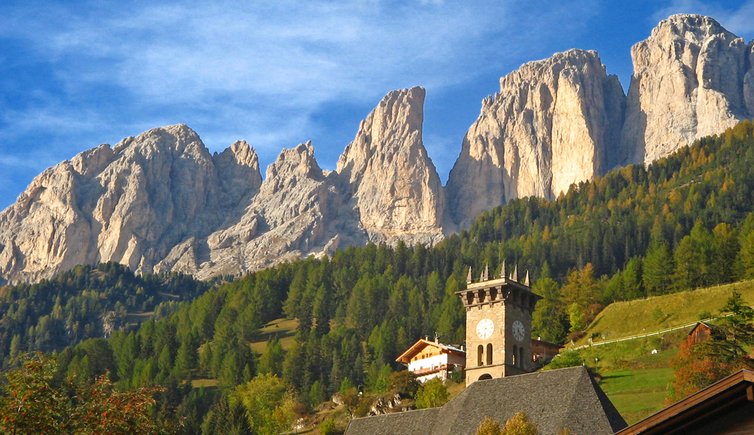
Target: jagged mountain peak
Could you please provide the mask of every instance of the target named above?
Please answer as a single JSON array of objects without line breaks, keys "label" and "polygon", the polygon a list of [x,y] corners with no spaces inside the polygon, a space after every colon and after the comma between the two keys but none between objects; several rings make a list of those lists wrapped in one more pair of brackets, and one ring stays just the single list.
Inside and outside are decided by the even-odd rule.
[{"label": "jagged mountain peak", "polygon": [[360,124],[354,140],[348,145],[338,161],[336,171],[354,181],[363,174],[365,167],[375,154],[380,153],[391,156],[396,154],[403,148],[424,148],[422,141],[423,109],[425,96],[425,90],[419,86],[405,89],[391,91],[385,96]]},{"label": "jagged mountain peak", "polygon": [[652,31],[648,38],[635,44],[631,50],[634,68],[627,99],[627,108],[621,142],[620,158],[614,163],[621,164],[639,162],[649,163],[691,143],[696,139],[717,133],[733,125],[742,119],[754,116],[754,78],[752,45],[728,31],[712,18],[699,15],[682,14],[673,16],[660,22]]},{"label": "jagged mountain peak", "polygon": [[318,179],[323,177],[323,172],[316,159],[313,145],[309,140],[292,148],[284,149],[280,152],[275,162],[268,166],[265,181],[288,176],[301,176]]},{"label": "jagged mountain peak", "polygon": [[240,165],[259,168],[259,160],[255,149],[252,147],[245,140],[240,140],[235,142],[223,152],[229,152]]},{"label": "jagged mountain peak", "polygon": [[447,186],[448,209],[446,221],[465,228],[481,212],[515,198],[532,195],[553,198],[574,183],[591,178],[603,169],[607,145],[619,135],[623,108],[623,92],[616,77],[608,75],[596,51],[568,50],[544,59],[527,63],[500,79],[500,92],[483,101],[480,115],[464,137],[461,153],[450,174]]},{"label": "jagged mountain peak", "polygon": [[549,57],[524,63],[519,68],[500,78],[501,91],[505,89],[505,84],[510,81],[523,75],[537,75],[545,73],[549,71],[559,72],[564,67],[577,66],[596,61],[602,66],[598,53],[594,50],[571,49],[561,52],[557,52]]},{"label": "jagged mountain peak", "polygon": [[432,241],[441,238],[441,225],[444,206],[444,193],[434,165],[428,155],[422,140],[423,110],[425,91],[421,86],[389,92],[360,124],[354,140],[348,145],[338,162],[336,172],[349,183],[353,192],[353,205],[359,212],[361,226],[373,241],[394,241],[400,239],[411,241]]},{"label": "jagged mountain peak", "polygon": [[696,14],[675,14],[661,21],[653,29],[651,33],[651,37],[657,37],[664,32],[669,32],[691,41],[696,42],[701,42],[710,35],[719,34],[733,35],[712,17]]}]

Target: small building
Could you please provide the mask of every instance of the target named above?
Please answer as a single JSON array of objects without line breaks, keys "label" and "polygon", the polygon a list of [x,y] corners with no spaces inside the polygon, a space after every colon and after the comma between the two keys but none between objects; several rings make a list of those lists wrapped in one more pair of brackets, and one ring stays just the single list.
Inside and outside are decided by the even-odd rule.
[{"label": "small building", "polygon": [[566,428],[573,434],[587,434],[592,435],[613,434],[627,425],[613,405],[584,367],[575,367],[472,382],[461,394],[440,407],[352,419],[345,434],[394,435],[411,434],[456,435],[475,434],[483,418],[489,417],[502,424],[518,412],[524,412],[542,434],[555,434]]},{"label": "small building", "polygon": [[687,336],[687,345],[690,346],[704,342],[711,337],[716,338],[724,338],[724,335],[720,329],[714,325],[700,321],[691,329]]},{"label": "small building", "polygon": [[754,434],[754,371],[741,370],[673,404],[617,433],[622,435],[677,434]]},{"label": "small building", "polygon": [[436,338],[433,342],[425,338],[419,340],[395,360],[406,365],[409,371],[417,375],[417,380],[422,383],[434,378],[439,378],[445,381],[453,370],[463,370],[465,362],[465,353],[463,349],[440,343]]},{"label": "small building", "polygon": [[531,338],[532,358],[532,362],[535,367],[542,367],[548,363],[557,355],[564,346],[557,344],[541,340],[539,337],[537,339]]}]

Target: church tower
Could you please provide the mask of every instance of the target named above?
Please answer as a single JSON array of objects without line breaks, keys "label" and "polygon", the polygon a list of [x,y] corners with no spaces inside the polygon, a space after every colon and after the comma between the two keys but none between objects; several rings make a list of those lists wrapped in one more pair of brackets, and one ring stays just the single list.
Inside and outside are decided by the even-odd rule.
[{"label": "church tower", "polygon": [[532,370],[531,320],[534,307],[541,297],[532,292],[529,283],[528,271],[523,282],[519,282],[516,268],[510,276],[506,276],[505,267],[503,262],[500,278],[489,280],[487,267],[481,275],[479,282],[472,282],[471,269],[467,278],[467,289],[455,292],[461,299],[466,309],[466,364],[465,369],[467,386],[478,380],[496,378],[526,373]]}]

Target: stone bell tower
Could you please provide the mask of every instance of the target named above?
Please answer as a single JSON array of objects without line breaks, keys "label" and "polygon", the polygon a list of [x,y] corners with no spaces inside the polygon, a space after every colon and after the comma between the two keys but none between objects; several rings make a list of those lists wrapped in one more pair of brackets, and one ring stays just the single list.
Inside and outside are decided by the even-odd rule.
[{"label": "stone bell tower", "polygon": [[530,291],[528,271],[522,283],[518,281],[517,268],[507,277],[504,262],[499,279],[489,279],[487,266],[481,275],[479,282],[472,282],[471,269],[467,278],[467,289],[455,292],[461,299],[466,309],[466,386],[478,380],[504,377],[525,373],[532,371],[531,319],[536,302],[542,297]]}]

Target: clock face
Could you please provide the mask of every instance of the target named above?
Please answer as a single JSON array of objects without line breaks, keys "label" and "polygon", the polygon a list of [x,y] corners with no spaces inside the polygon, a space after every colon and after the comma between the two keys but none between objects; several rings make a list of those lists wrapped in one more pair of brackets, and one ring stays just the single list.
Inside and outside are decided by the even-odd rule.
[{"label": "clock face", "polygon": [[521,322],[517,320],[513,322],[512,326],[512,330],[514,338],[521,343],[524,339],[525,335],[525,328],[522,322]]},{"label": "clock face", "polygon": [[478,322],[476,329],[476,332],[479,338],[484,340],[489,338],[493,334],[494,330],[494,324],[492,320],[488,319],[483,319]]}]

